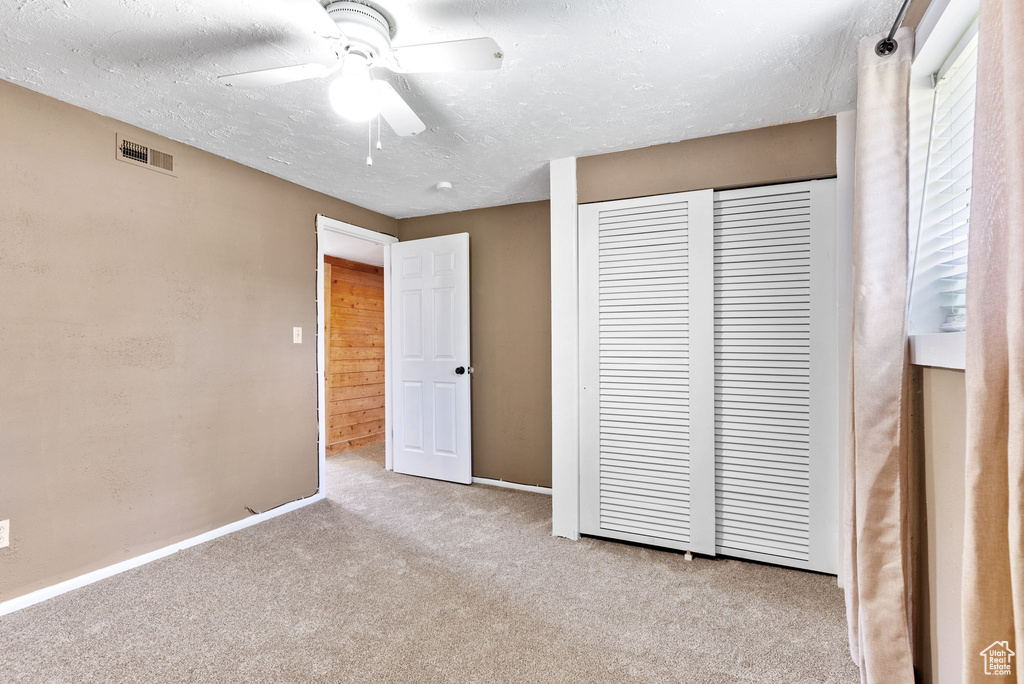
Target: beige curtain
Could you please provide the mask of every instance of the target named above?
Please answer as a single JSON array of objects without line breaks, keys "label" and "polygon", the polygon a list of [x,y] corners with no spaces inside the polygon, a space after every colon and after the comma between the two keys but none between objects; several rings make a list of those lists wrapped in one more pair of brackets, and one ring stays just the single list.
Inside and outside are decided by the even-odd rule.
[{"label": "beige curtain", "polygon": [[[979,25],[979,53],[969,250],[967,306],[968,315],[966,376],[968,409],[967,415],[966,513],[962,604],[964,657],[964,682],[1024,682],[1020,662],[1024,655],[1024,503],[1021,490],[1024,477],[1024,117],[1024,0],[983,0]],[[982,651],[997,641],[1017,655],[1011,659],[1013,676],[987,676]]]},{"label": "beige curtain", "polygon": [[851,424],[846,463],[844,507],[844,580],[851,652],[865,683],[894,684],[914,681],[910,605],[909,453],[907,446],[908,372],[906,316],[908,277],[908,101],[911,62],[914,50],[912,29],[901,29],[896,36],[898,51],[884,58],[873,51],[881,35],[863,39],[859,46],[854,235],[854,320],[851,379]]}]

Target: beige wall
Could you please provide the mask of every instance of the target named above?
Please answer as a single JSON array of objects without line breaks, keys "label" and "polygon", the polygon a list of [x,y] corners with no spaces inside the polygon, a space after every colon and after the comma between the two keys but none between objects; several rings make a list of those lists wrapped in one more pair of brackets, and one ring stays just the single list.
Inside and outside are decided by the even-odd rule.
[{"label": "beige wall", "polygon": [[[930,4],[931,0],[912,0],[904,19],[903,26],[917,28],[923,16]],[[895,19],[895,14],[893,18]]]},{"label": "beige wall", "polygon": [[924,683],[953,684],[961,681],[960,605],[964,508],[964,471],[966,443],[966,393],[964,371],[924,367],[920,372],[918,405],[921,415],[916,427],[920,436],[918,482],[917,578],[918,666]]},{"label": "beige wall", "polygon": [[[394,234],[396,221],[7,83],[0,81],[0,130],[4,131],[0,164],[0,459],[0,519],[11,520],[11,547],[0,551],[0,601],[109,565],[246,517],[246,506],[260,511],[317,491],[315,343],[315,217],[318,213]],[[177,179],[115,160],[115,133],[132,134],[175,155]],[[291,342],[292,326],[304,327],[304,344]]]},{"label": "beige wall", "polygon": [[819,119],[624,151],[579,158],[577,168],[578,202],[585,203],[710,188],[721,189],[831,177],[836,174],[836,121],[834,117]]},{"label": "beige wall", "polygon": [[472,405],[473,448],[473,475],[533,485],[551,486],[550,260],[550,204],[545,201],[400,220],[398,230],[399,239],[407,240],[465,232],[470,233],[471,310],[471,352],[474,369]]}]

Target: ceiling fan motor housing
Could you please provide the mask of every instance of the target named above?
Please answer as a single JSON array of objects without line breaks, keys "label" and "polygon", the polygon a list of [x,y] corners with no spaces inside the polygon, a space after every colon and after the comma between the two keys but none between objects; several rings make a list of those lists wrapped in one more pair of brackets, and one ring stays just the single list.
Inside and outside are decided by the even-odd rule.
[{"label": "ceiling fan motor housing", "polygon": [[330,17],[336,24],[345,38],[348,52],[362,53],[371,63],[381,55],[391,50],[391,39],[392,27],[384,15],[365,4],[344,0],[337,0],[327,5],[325,9]]}]

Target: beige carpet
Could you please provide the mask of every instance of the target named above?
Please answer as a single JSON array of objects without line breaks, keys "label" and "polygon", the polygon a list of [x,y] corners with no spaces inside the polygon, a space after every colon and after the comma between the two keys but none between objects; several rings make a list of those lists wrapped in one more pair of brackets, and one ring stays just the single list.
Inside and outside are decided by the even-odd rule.
[{"label": "beige carpet", "polygon": [[709,682],[857,682],[847,649],[842,597],[834,578],[738,561],[698,559],[688,563],[678,554],[591,539],[575,542],[550,537],[550,497],[477,485],[467,487],[384,472],[382,447],[374,447],[328,459],[328,500],[169,557],[0,619],[0,680],[7,682]]}]

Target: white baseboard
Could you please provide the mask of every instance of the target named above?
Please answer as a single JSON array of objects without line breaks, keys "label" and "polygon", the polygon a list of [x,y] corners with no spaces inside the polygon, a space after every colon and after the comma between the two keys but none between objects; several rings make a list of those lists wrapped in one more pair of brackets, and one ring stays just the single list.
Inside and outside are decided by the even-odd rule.
[{"label": "white baseboard", "polygon": [[551,488],[538,486],[528,485],[494,479],[473,477],[472,480],[473,483],[513,489],[549,495],[553,494]]},{"label": "white baseboard", "polygon": [[318,492],[312,496],[287,503],[273,509],[240,520],[202,534],[142,555],[121,562],[0,603],[0,616],[13,612],[156,560],[180,551],[248,527],[309,505],[325,498],[324,492]]}]

